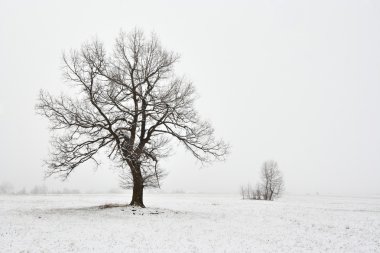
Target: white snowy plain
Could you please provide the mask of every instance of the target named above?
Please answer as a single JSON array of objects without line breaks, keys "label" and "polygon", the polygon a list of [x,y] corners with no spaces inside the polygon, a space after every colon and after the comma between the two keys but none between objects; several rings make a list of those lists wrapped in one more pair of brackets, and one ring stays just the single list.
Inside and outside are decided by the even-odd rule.
[{"label": "white snowy plain", "polygon": [[100,210],[97,206],[112,203],[124,204],[131,195],[112,194],[102,195],[0,196],[0,252],[380,252],[380,197],[366,198],[319,196],[287,196],[275,201],[242,200],[238,195],[169,194],[145,193],[146,208],[118,207]]}]

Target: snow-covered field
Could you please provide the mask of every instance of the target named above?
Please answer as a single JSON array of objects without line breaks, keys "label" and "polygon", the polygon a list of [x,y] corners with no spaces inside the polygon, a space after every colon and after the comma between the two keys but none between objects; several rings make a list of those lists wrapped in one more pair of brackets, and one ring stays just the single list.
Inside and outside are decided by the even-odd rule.
[{"label": "snow-covered field", "polygon": [[237,195],[171,194],[147,193],[145,199],[146,209],[134,209],[130,207],[119,207],[108,209],[101,209],[94,207],[108,203],[124,203],[131,197],[127,195],[59,195],[37,196],[0,196],[0,252],[380,252],[380,198],[359,198],[316,196],[287,196],[274,202],[243,200]]}]

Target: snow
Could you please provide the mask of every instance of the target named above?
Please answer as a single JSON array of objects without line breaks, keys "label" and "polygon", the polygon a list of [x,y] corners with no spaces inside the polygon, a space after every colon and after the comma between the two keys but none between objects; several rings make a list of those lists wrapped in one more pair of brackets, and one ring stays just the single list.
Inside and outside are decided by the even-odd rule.
[{"label": "snow", "polygon": [[124,206],[100,210],[97,206],[112,203],[124,204],[131,196],[118,194],[102,195],[58,195],[36,196],[0,196],[0,252],[380,252],[380,197],[367,198],[316,196],[287,196],[273,202],[249,200],[241,200],[238,195],[168,194],[147,193],[145,199],[146,209],[128,207]]}]

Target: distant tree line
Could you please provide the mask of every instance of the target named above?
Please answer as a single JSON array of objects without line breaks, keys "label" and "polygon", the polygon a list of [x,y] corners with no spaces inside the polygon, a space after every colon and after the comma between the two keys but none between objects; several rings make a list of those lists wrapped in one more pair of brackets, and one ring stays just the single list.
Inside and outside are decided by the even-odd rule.
[{"label": "distant tree line", "polygon": [[7,182],[2,182],[0,185],[0,194],[9,194],[13,193],[14,189],[13,185],[11,183]]},{"label": "distant tree line", "polygon": [[267,200],[272,200],[279,197],[283,191],[284,187],[283,176],[280,170],[279,170],[277,162],[272,160],[264,162],[261,171],[261,182],[256,185],[256,187],[252,187],[249,183],[247,186],[241,186],[240,193],[243,199]]},{"label": "distant tree line", "polygon": [[47,189],[49,188],[44,185],[37,185],[33,187],[30,191],[27,191],[24,187],[20,190],[15,190],[12,184],[8,182],[4,182],[0,183],[0,194],[13,194],[20,195],[33,194],[31,195],[38,194],[78,194],[82,193],[79,190],[75,189],[71,189],[65,188],[61,190],[53,190]]}]

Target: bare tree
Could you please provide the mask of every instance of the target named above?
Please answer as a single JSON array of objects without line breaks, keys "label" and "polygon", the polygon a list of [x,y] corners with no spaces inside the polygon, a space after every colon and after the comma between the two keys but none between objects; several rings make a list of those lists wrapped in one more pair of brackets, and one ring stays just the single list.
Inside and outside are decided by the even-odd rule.
[{"label": "bare tree", "polygon": [[272,160],[268,161],[264,162],[261,172],[262,184],[262,194],[264,199],[267,200],[272,200],[276,197],[277,197],[282,193],[283,189],[283,178],[282,174],[278,168],[278,163]]},{"label": "bare tree", "polygon": [[122,32],[117,39],[112,53],[107,53],[102,43],[96,40],[83,45],[80,50],[74,50],[63,56],[64,68],[64,76],[73,86],[78,95],[72,97],[63,95],[55,97],[46,92],[41,91],[38,103],[36,107],[38,113],[48,118],[51,123],[51,129],[57,133],[52,142],[52,152],[47,162],[46,176],[57,174],[66,179],[75,168],[87,161],[93,161],[95,165],[99,164],[97,155],[100,150],[104,150],[120,169],[125,186],[134,188],[130,204],[143,207],[143,187],[158,187],[164,172],[157,167],[160,159],[168,155],[170,140],[175,140],[183,144],[195,158],[203,163],[224,159],[229,147],[222,141],[215,138],[213,129],[209,123],[201,120],[194,108],[195,91],[192,83],[175,75],[174,66],[179,56],[162,48],[156,36],[147,37],[138,29],[127,35]]}]

